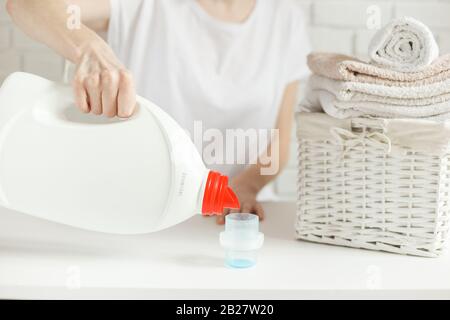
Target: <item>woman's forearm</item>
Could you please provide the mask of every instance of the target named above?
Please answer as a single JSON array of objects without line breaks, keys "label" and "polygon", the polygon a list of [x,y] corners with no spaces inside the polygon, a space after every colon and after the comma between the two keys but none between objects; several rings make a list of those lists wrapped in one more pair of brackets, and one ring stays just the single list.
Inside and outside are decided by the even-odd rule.
[{"label": "woman's forearm", "polygon": [[250,166],[234,178],[233,182],[240,184],[244,184],[254,192],[258,193],[261,189],[275,179],[287,164],[289,156],[289,145],[290,137],[288,136],[282,138],[288,141],[276,142],[271,143],[267,149],[267,153],[264,157],[264,162],[260,159],[257,163]]},{"label": "woman's forearm", "polygon": [[82,4],[84,1],[54,0],[8,0],[7,5],[7,9],[15,24],[29,36],[39,42],[43,43],[63,56],[75,63],[81,59],[83,48],[89,46],[102,46],[106,45],[102,39],[92,30],[82,23],[79,28],[73,29],[69,28],[67,24],[69,17],[67,10],[68,6],[74,4]]},{"label": "woman's forearm", "polygon": [[244,184],[254,192],[258,192],[266,185],[276,178],[288,162],[290,149],[291,134],[293,119],[293,112],[297,99],[298,81],[290,84],[286,87],[278,116],[276,125],[277,133],[273,138],[265,153],[258,158],[258,162],[250,166],[232,180],[239,184]]}]

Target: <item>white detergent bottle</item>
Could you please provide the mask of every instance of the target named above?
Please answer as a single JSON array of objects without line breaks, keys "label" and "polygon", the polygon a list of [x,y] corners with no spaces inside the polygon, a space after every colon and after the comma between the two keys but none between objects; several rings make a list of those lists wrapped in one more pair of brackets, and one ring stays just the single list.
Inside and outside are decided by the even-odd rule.
[{"label": "white detergent bottle", "polygon": [[0,90],[0,205],[21,212],[60,223],[95,231],[122,234],[138,234],[156,231],[179,223],[198,213],[205,215],[222,214],[224,208],[239,208],[238,199],[229,187],[227,177],[206,169],[195,147],[184,130],[162,110],[150,102],[138,96],[136,113],[129,120],[111,119],[82,113],[75,107],[71,88],[27,73],[15,73],[5,80]]}]

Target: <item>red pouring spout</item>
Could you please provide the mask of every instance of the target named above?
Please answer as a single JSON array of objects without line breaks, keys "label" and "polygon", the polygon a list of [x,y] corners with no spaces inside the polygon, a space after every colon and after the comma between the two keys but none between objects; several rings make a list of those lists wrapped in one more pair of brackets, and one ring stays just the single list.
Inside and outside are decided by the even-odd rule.
[{"label": "red pouring spout", "polygon": [[225,208],[232,209],[239,209],[240,207],[239,201],[237,197],[233,191],[228,185],[228,177],[224,176],[217,172],[211,171],[210,170],[207,180],[205,188],[202,206],[202,214],[207,216],[212,215],[222,215]]}]

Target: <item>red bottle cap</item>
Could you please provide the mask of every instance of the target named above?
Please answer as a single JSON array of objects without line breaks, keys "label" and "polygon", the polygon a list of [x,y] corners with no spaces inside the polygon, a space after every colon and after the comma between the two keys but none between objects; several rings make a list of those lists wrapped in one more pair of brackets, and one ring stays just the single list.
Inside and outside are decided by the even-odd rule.
[{"label": "red bottle cap", "polygon": [[239,209],[240,207],[239,201],[237,197],[233,191],[228,185],[228,177],[224,176],[217,172],[211,171],[210,170],[207,180],[205,188],[202,206],[202,214],[207,216],[212,215],[222,215],[225,208],[232,209]]}]

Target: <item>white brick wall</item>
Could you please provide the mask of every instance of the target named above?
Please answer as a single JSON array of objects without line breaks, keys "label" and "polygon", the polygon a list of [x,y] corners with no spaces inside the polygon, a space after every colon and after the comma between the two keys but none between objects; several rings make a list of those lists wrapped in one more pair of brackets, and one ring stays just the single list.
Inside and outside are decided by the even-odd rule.
[{"label": "white brick wall", "polygon": [[11,45],[11,31],[9,27],[9,26],[4,25],[6,26],[0,27],[0,50],[4,50],[8,49]]},{"label": "white brick wall", "polygon": [[[436,35],[442,52],[450,52],[450,0],[297,0],[304,9],[309,28],[312,45],[314,50],[322,50],[333,51],[362,56],[366,54],[368,43],[373,32],[367,28],[368,9],[373,9],[374,4],[379,9],[381,22],[384,23],[393,17],[405,15],[413,16],[428,24]],[[51,79],[60,79],[63,71],[63,59],[54,54],[43,45],[37,44],[29,39],[20,31],[13,27],[4,7],[6,0],[0,0],[0,82],[13,71],[20,70],[36,73]],[[284,197],[292,198],[295,194],[295,146],[292,151],[288,167],[275,184],[276,191]]]},{"label": "white brick wall", "polygon": [[8,21],[9,19],[6,12],[4,8],[5,6],[5,0],[0,0],[1,9],[0,10],[0,23],[3,22]]},{"label": "white brick wall", "polygon": [[353,54],[354,40],[354,32],[350,29],[338,29],[330,27],[314,26],[310,28],[309,32],[312,48],[323,51],[331,51],[349,54]]},{"label": "white brick wall", "polygon": [[408,1],[397,4],[394,9],[394,16],[398,17],[401,16],[412,16],[420,20],[432,28],[450,28],[450,21],[449,17],[450,9],[450,3],[447,1],[421,1],[413,3],[408,2]]},{"label": "white brick wall", "polygon": [[335,1],[313,1],[312,11],[313,23],[317,25],[330,27],[333,28],[339,27],[340,28],[362,28],[366,26],[367,16],[367,11],[369,7],[375,4],[379,8],[382,20],[380,21],[385,24],[392,16],[392,2],[379,0],[380,1],[372,1],[368,2],[363,0],[345,1],[333,0]]}]

